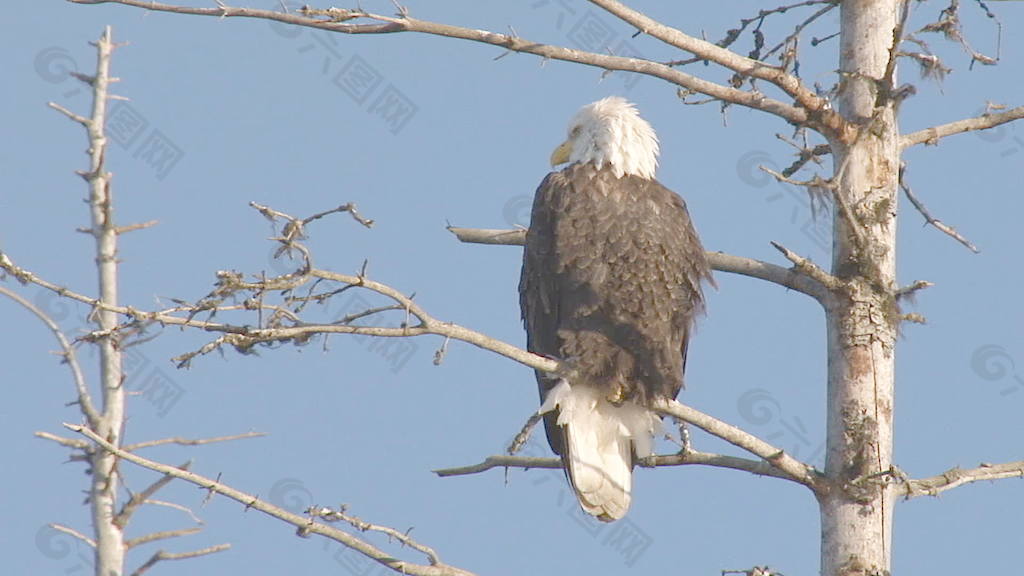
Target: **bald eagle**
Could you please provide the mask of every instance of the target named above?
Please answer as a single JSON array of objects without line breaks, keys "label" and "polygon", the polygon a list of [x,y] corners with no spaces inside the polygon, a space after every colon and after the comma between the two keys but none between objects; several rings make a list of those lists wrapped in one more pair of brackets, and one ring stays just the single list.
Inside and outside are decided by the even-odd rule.
[{"label": "bald eagle", "polygon": [[608,523],[623,517],[630,506],[634,459],[652,454],[653,437],[660,428],[660,418],[647,407],[656,399],[674,399],[682,387],[688,342],[695,315],[704,309],[702,281],[713,282],[702,245],[693,227],[684,200],[654,179],[659,145],[655,131],[624,98],[609,97],[583,107],[570,122],[567,139],[551,156],[552,166],[570,163],[562,171],[549,173],[536,191],[526,238],[520,286],[520,303],[531,352],[565,361],[570,368],[568,378],[537,372],[548,443],[561,458],[568,478],[584,511]]}]

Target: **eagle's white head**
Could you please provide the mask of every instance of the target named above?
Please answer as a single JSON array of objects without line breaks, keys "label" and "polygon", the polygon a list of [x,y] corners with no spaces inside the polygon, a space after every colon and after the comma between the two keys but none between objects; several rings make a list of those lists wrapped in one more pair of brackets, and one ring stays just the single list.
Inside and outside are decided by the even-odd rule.
[{"label": "eagle's white head", "polygon": [[656,170],[659,145],[656,133],[648,122],[641,118],[634,105],[623,98],[612,96],[583,106],[570,122],[567,140],[554,151],[551,157],[552,167],[568,162],[592,163],[601,168],[607,164],[616,176],[633,175],[652,180]]}]

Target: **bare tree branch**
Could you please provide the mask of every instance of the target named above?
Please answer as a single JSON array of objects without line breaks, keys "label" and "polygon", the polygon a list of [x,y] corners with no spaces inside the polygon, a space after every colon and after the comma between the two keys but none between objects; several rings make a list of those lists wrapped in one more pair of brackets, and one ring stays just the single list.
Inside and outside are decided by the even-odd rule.
[{"label": "bare tree branch", "polygon": [[489,456],[483,461],[477,464],[432,470],[433,473],[440,477],[447,477],[476,474],[495,468],[549,469],[562,469],[563,465],[560,459],[548,457],[526,457],[502,454]]},{"label": "bare tree branch", "polygon": [[[28,310],[50,329],[61,348],[63,361],[68,365],[76,388],[77,402],[81,411],[91,426],[95,426],[99,423],[100,415],[94,405],[86,383],[85,378],[73,347],[61,330],[58,324],[43,311],[22,296],[4,286],[0,286],[0,294],[4,295]],[[36,433],[37,436],[64,444],[64,439],[43,433]],[[10,260],[0,252],[0,269]]]},{"label": "bare tree branch", "polygon": [[[827,99],[822,98],[809,89],[795,76],[786,73],[784,69],[742,56],[712,43],[688,35],[679,30],[661,23],[615,0],[589,0],[594,4],[632,25],[642,32],[680,49],[694,54],[705,60],[718,64],[741,75],[770,82],[795,100],[808,114],[808,123],[818,130],[842,140],[853,137],[854,127],[833,111]],[[704,90],[697,90],[710,96],[715,96]]]},{"label": "bare tree branch", "polygon": [[[653,405],[654,410],[673,416],[677,421],[694,424],[709,433],[761,457],[760,461],[692,451],[685,436],[681,444],[683,448],[678,454],[654,456],[642,459],[641,465],[649,467],[701,464],[726,468],[730,468],[787,479],[804,485],[816,492],[821,489],[819,472],[807,465],[787,456],[780,450],[746,432],[690,407],[684,406],[674,401],[664,406]],[[480,464],[434,471],[441,477],[477,473],[495,467],[531,467],[560,468],[561,464],[559,460],[539,458],[518,458],[511,456],[490,456]],[[528,439],[530,432],[543,416],[538,412],[534,412],[508,448],[508,454],[513,455]]]},{"label": "bare tree branch", "polygon": [[[272,328],[257,328],[205,321],[188,316],[176,316],[167,311],[148,312],[125,306],[112,306],[44,280],[14,264],[0,252],[0,267],[24,282],[32,283],[74,300],[142,322],[157,322],[162,324],[193,327],[212,332],[221,332],[225,334],[199,350],[172,359],[185,366],[192,357],[210,352],[225,344],[244,351],[260,343],[287,341],[304,338],[319,334],[349,334],[385,337],[407,337],[425,335],[436,335],[462,341],[499,354],[535,369],[556,374],[561,369],[558,361],[533,354],[523,349],[489,337],[479,332],[432,317],[409,297],[389,286],[361,276],[346,275],[320,270],[312,270],[301,276],[288,276],[286,287],[292,289],[312,280],[328,280],[367,289],[392,299],[398,303],[420,322],[417,326],[389,327],[325,324],[309,324]],[[273,278],[264,283],[244,282],[238,277],[222,273],[222,280],[238,290],[266,291],[280,284],[280,279]]]},{"label": "bare tree branch", "polygon": [[324,507],[314,507],[307,511],[313,518],[320,518],[327,522],[343,521],[362,532],[372,531],[382,533],[388,536],[389,540],[394,539],[403,545],[414,549],[426,555],[431,565],[437,565],[441,563],[439,556],[434,549],[418,542],[408,535],[408,531],[402,532],[390,527],[373,524],[347,514],[346,506],[336,509]]},{"label": "bare tree branch", "polygon": [[[796,2],[771,8],[759,8],[757,15],[747,18],[740,18],[739,27],[728,30],[725,37],[714,45],[724,48],[731,46],[750,25],[756,22],[758,26],[754,28],[755,37],[768,16],[779,14],[784,14],[793,9],[824,4],[834,5],[836,0],[805,0],[800,2]],[[701,57],[693,57],[688,59],[671,61],[667,65],[676,66],[681,66],[703,61]],[[817,18],[817,13],[807,20],[812,21]]]},{"label": "bare tree branch", "polygon": [[465,243],[499,245],[520,246],[524,245],[527,231],[527,228],[507,229],[488,229],[457,227],[449,225],[446,229],[457,237],[458,240]]},{"label": "bare tree branch", "polygon": [[89,445],[88,443],[80,439],[72,439],[59,436],[46,432],[35,432],[34,435],[36,437],[53,441],[63,446],[74,449],[82,450],[86,449]]},{"label": "bare tree branch", "polygon": [[136,443],[125,445],[122,448],[127,451],[135,451],[140,449],[169,444],[173,444],[185,446],[195,446],[251,438],[266,436],[266,433],[258,432],[250,432],[240,434],[225,436],[202,439],[189,439],[181,437],[174,437]]},{"label": "bare tree branch", "polygon": [[280,218],[295,222],[303,226],[309,223],[335,213],[346,212],[357,222],[367,228],[372,228],[374,224],[374,220],[365,218],[360,215],[354,203],[346,203],[335,208],[320,212],[300,220],[296,219],[285,213],[273,209],[267,206],[259,204],[255,202],[250,202],[249,205],[257,210],[267,218],[272,221]]},{"label": "bare tree branch", "polygon": [[776,137],[797,149],[797,159],[789,166],[782,170],[781,175],[785,177],[790,177],[802,169],[810,161],[820,164],[820,157],[831,154],[831,147],[827,144],[821,144],[811,147],[806,143],[802,146],[792,141],[781,134],[776,134]]},{"label": "bare tree branch", "polygon": [[[789,475],[777,469],[766,461],[689,450],[675,454],[655,455],[637,460],[638,465],[651,468],[699,465],[745,471],[758,475],[794,481]],[[551,469],[563,469],[563,464],[559,458],[527,457],[504,455],[493,455],[478,464],[432,470],[440,477],[446,477],[477,474],[494,468]]]},{"label": "bare tree branch", "polygon": [[831,291],[839,290],[842,286],[842,281],[830,274],[808,259],[798,255],[776,242],[772,241],[771,245],[775,248],[794,264],[793,269],[813,279]]},{"label": "bare tree branch", "polygon": [[69,535],[83,542],[90,547],[96,549],[96,541],[69,527],[56,523],[49,523],[48,526],[55,530]]},{"label": "bare tree branch", "polygon": [[87,427],[65,423],[65,427],[88,438],[106,451],[122,459],[148,469],[186,481],[214,493],[223,495],[242,504],[248,509],[254,509],[295,526],[299,529],[300,535],[317,534],[335,541],[401,574],[407,574],[415,576],[473,576],[470,572],[440,562],[432,565],[422,565],[403,561],[363,540],[332,526],[314,521],[308,517],[293,513],[261,500],[257,497],[240,491],[218,481],[181,469],[147,459],[126,451],[106,441]]},{"label": "bare tree branch", "polygon": [[[594,53],[531,41],[512,34],[504,34],[416,19],[403,14],[393,17],[370,13],[359,9],[320,9],[304,8],[295,14],[262,9],[229,7],[220,1],[217,8],[202,8],[173,5],[145,0],[68,0],[78,4],[119,4],[156,11],[223,18],[238,17],[263,19],[347,34],[384,34],[404,32],[415,32],[488,44],[514,52],[528,53],[550,59],[572,62],[603,69],[633,72],[659,78],[694,92],[698,92],[724,101],[770,113],[795,124],[810,124],[841,139],[852,138],[855,127],[830,110],[826,101],[800,85],[799,80],[788,76],[779,69],[741,57],[707,42],[695,43],[673,36],[673,40],[688,46],[687,50],[727,67],[736,66],[736,72],[773,78],[783,90],[794,96],[800,105],[795,106],[769,98],[760,92],[740,90],[705,80],[658,62]],[[360,19],[371,20],[371,24],[348,23]]]},{"label": "bare tree branch", "polygon": [[826,490],[826,481],[813,467],[800,461],[779,449],[743,430],[716,419],[690,407],[673,400],[659,400],[652,407],[655,411],[695,425],[703,430],[759,457],[791,479],[804,485],[817,494]]},{"label": "bare tree branch", "polygon": [[830,297],[829,287],[822,284],[814,278],[799,271],[795,267],[787,268],[758,260],[719,252],[708,252],[707,256],[712,268],[719,271],[741,275],[766,281],[797,291],[812,297],[824,306]]},{"label": "bare tree branch", "polygon": [[754,566],[750,569],[730,570],[721,570],[721,576],[725,576],[735,574],[745,576],[783,576],[781,573],[772,569],[768,565],[762,566]]},{"label": "bare tree branch", "polygon": [[224,551],[230,549],[231,545],[226,543],[189,552],[177,553],[170,553],[163,550],[159,550],[145,563],[132,572],[131,576],[140,576],[159,561],[168,560],[176,560],[189,559]]},{"label": "bare tree branch", "polygon": [[899,184],[908,199],[924,218],[926,225],[930,224],[940,231],[956,240],[974,253],[979,253],[980,251],[976,246],[962,235],[955,229],[933,216],[925,205],[915,195],[905,178],[906,168],[906,163],[901,163],[899,174]]},{"label": "bare tree branch", "polygon": [[1017,461],[1000,464],[983,464],[978,467],[970,469],[963,469],[956,467],[936,476],[922,479],[909,480],[902,485],[902,494],[907,499],[925,495],[936,496],[941,493],[960,486],[980,481],[1024,477],[1024,461]]},{"label": "bare tree branch", "polygon": [[797,180],[766,166],[757,167],[764,172],[774,177],[777,181],[805,188],[814,188],[831,190],[835,187],[829,180],[823,179],[820,175],[816,174],[809,180]]},{"label": "bare tree branch", "polygon": [[125,541],[125,546],[130,549],[140,545],[155,541],[169,539],[197,533],[201,531],[202,527],[192,527],[188,528],[175,530],[155,532],[131,539]]},{"label": "bare tree branch", "polygon": [[[996,65],[999,59],[998,48],[999,44],[997,42],[997,54],[994,58],[983,54],[972,48],[963,34],[959,9],[960,5],[959,0],[951,0],[949,5],[945,9],[941,10],[938,20],[921,27],[912,37],[919,33],[941,33],[946,40],[957,42],[961,47],[971,58],[971,64],[969,68],[973,68],[975,62],[985,65]],[[985,13],[988,18],[995,20],[997,31],[997,37],[1001,36],[1002,26],[995,14],[990,11],[983,1],[978,1],[978,5]]]},{"label": "bare tree branch", "polygon": [[189,518],[198,524],[203,524],[203,521],[189,508],[180,504],[156,499],[147,499],[145,503],[149,505],[164,507],[180,511],[189,516]]},{"label": "bare tree branch", "polygon": [[[790,66],[798,66],[797,47],[800,36],[806,28],[820,18],[824,16],[838,7],[839,2],[836,0],[832,2],[828,2],[797,25],[792,33],[766,52],[758,58],[764,60],[775,54],[784,47],[791,47],[779,56],[783,63],[782,69],[789,69]],[[812,41],[812,46],[816,46],[819,42]]]},{"label": "bare tree branch", "polygon": [[[820,472],[751,434],[674,400],[657,402],[652,408],[660,413],[694,425],[709,433],[759,457],[760,461],[714,454],[696,452],[687,450],[675,455],[659,455],[641,460],[641,465],[651,467],[689,465],[697,464],[742,470],[756,474],[786,479],[802,484],[816,493],[826,490],[825,481]],[[475,474],[495,467],[548,468],[562,468],[561,461],[551,458],[528,458],[502,455],[489,457],[479,464],[453,468],[434,470],[441,477]]]},{"label": "bare tree branch", "polygon": [[1009,122],[1024,118],[1024,105],[1003,112],[995,113],[986,113],[976,117],[961,120],[928,128],[904,135],[900,139],[900,148],[904,149],[919,144],[936,145],[941,138],[966,132],[978,131],[996,127]]},{"label": "bare tree branch", "polygon": [[[145,222],[121,226],[116,227],[115,231],[118,235],[122,235],[134,231],[146,229],[158,225],[158,220],[151,220]],[[81,230],[79,230],[85,232],[87,231]]]},{"label": "bare tree branch", "polygon": [[74,113],[59,104],[49,101],[48,106],[57,111],[63,114],[73,121],[82,125],[88,127],[89,123],[89,119]]},{"label": "bare tree branch", "polygon": [[447,230],[455,235],[458,240],[465,243],[522,246],[525,244],[527,228],[515,229],[486,229],[457,227],[448,225]]},{"label": "bare tree branch", "polygon": [[[124,504],[120,512],[114,517],[113,522],[122,528],[126,526],[132,515],[158,491],[170,483],[173,477],[165,474],[162,478],[154,482],[142,491],[132,495],[128,502]],[[182,470],[187,470],[191,465],[191,460],[177,467]],[[128,450],[126,447],[122,449]]]},{"label": "bare tree branch", "polygon": [[896,290],[895,293],[896,298],[913,298],[918,291],[932,287],[935,284],[929,281],[919,280],[907,286],[901,287]]},{"label": "bare tree branch", "polygon": [[[797,272],[792,268],[787,268],[754,259],[717,252],[708,251],[706,256],[712,269],[719,271],[741,275],[767,281],[802,293],[824,303],[828,297],[828,287],[808,276]],[[488,229],[467,228],[448,226],[448,230],[454,234],[459,241],[467,243],[505,245],[524,245],[526,230]]]}]

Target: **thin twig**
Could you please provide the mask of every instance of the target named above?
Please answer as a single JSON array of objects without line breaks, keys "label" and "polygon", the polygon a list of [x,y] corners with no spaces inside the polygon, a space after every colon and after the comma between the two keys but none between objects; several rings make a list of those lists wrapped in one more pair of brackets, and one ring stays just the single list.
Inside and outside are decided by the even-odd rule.
[{"label": "thin twig", "polygon": [[190,519],[198,524],[203,524],[204,522],[189,508],[180,504],[156,499],[147,499],[145,503],[149,505],[164,507],[184,512]]},{"label": "thin twig", "polygon": [[[71,372],[76,391],[78,405],[91,426],[95,427],[99,423],[100,415],[95,406],[89,393],[82,370],[73,347],[56,322],[36,305],[5,286],[0,286],[0,293],[22,306],[36,316],[54,335],[62,351],[61,356]],[[0,252],[0,268],[7,269],[7,265],[14,265],[7,256]],[[43,433],[36,433],[37,436],[64,444],[61,438]]]},{"label": "thin twig", "polygon": [[92,548],[96,548],[96,541],[69,527],[56,523],[49,523],[48,526],[55,530],[69,535],[81,541]]},{"label": "thin twig", "polygon": [[906,164],[902,162],[899,173],[899,185],[908,199],[917,210],[925,218],[925,225],[931,225],[952,238],[976,254],[981,252],[976,246],[952,227],[944,223],[940,220],[934,217],[923,203],[914,193],[906,180],[905,174],[906,170]]},{"label": "thin twig", "polygon": [[[804,20],[795,26],[794,31],[772,48],[767,51],[763,54],[762,59],[766,60],[785,46],[796,42],[805,28],[814,22],[830,12],[838,6],[838,0],[823,6],[809,16]],[[792,57],[795,61],[796,56]]]},{"label": "thin twig", "polygon": [[[714,44],[722,48],[728,48],[739,38],[743,31],[753,23],[757,22],[756,30],[760,28],[768,16],[776,14],[783,14],[795,8],[811,6],[822,4],[834,4],[836,0],[805,0],[803,1],[768,9],[760,9],[757,15],[749,18],[741,18],[739,27],[728,30],[725,37],[721,40]],[[669,62],[666,65],[675,66],[686,65],[701,61],[704,59],[697,57]]]},{"label": "thin twig", "polygon": [[63,446],[74,449],[83,450],[89,446],[89,443],[80,439],[76,439],[66,438],[46,432],[40,432],[38,431],[34,433],[36,437],[53,441]]},{"label": "thin twig", "polygon": [[173,444],[185,446],[195,446],[251,438],[266,436],[266,433],[258,432],[249,432],[240,434],[200,439],[191,439],[180,437],[174,437],[129,444],[122,447],[125,451],[135,451],[140,449],[169,444]]},{"label": "thin twig", "polygon": [[804,187],[811,189],[833,190],[835,186],[832,181],[821,178],[820,175],[815,174],[813,178],[809,180],[795,180],[784,174],[765,166],[759,166],[758,168],[782,182],[797,186]]},{"label": "thin twig", "polygon": [[155,532],[131,539],[125,540],[125,548],[130,549],[140,545],[155,541],[169,539],[197,533],[201,531],[202,527],[192,527],[183,529]]}]

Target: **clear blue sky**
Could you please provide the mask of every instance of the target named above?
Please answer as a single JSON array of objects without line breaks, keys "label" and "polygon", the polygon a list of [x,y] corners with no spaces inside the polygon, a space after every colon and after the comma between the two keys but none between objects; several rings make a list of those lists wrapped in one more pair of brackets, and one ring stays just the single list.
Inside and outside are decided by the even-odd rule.
[{"label": "clear blue sky", "polygon": [[[44,105],[51,100],[85,114],[89,96],[65,71],[93,72],[93,41],[107,23],[115,28],[117,93],[126,96],[109,156],[120,224],[159,219],[159,226],[121,238],[123,302],[149,309],[170,298],[197,299],[209,291],[216,269],[273,270],[269,225],[246,204],[254,200],[301,216],[351,201],[378,225],[367,231],[342,215],[318,222],[310,229],[319,267],[354,273],[367,258],[371,277],[412,293],[433,314],[522,346],[517,296],[520,249],[458,244],[444,224],[501,228],[526,223],[527,205],[574,110],[600,97],[618,93],[635,101],[662,137],[661,181],[685,197],[707,248],[783,263],[769,240],[827,264],[826,219],[813,220],[803,192],[769,181],[755,166],[787,167],[792,151],[774,136],[790,127],[761,113],[732,107],[725,125],[716,105],[682,106],[670,85],[519,55],[500,56],[497,48],[417,35],[333,36],[249,21],[152,14],[136,9],[21,0],[7,3],[0,53],[6,88],[0,92],[0,112],[7,136],[0,144],[0,247],[22,266],[81,292],[95,291],[91,243],[74,228],[87,225],[84,184],[73,172],[87,167],[83,130]],[[294,508],[345,503],[364,519],[412,531],[450,563],[484,574],[713,574],[765,563],[791,576],[817,573],[818,511],[808,491],[781,481],[697,467],[639,471],[629,521],[605,527],[580,522],[562,476],[557,471],[519,471],[440,480],[430,469],[472,463],[501,450],[538,403],[531,371],[468,345],[453,343],[442,366],[431,364],[439,339],[415,339],[405,351],[343,336],[305,346],[201,358],[190,371],[175,370],[168,358],[202,345],[204,335],[170,330],[131,352],[130,389],[152,392],[131,402],[128,441],[263,431],[269,437],[194,449],[153,449],[145,455],[174,464],[194,458],[194,470]],[[906,202],[901,205],[899,277],[936,282],[907,309],[927,316],[928,326],[905,325],[898,349],[896,462],[913,477],[1021,457],[1024,399],[1024,306],[1019,299],[1024,127],[1008,126],[989,133],[958,136],[908,152],[910,182],[932,211],[982,248],[976,256],[930,227]],[[684,401],[820,464],[825,382],[824,316],[809,299],[757,281],[720,274],[691,352]],[[24,310],[0,298],[4,402],[0,407],[0,432],[12,457],[0,482],[0,547],[10,574],[83,573],[89,554],[72,540],[44,529],[51,521],[89,531],[82,464],[65,462],[67,451],[31,436],[79,419],[66,369],[58,364],[51,335]],[[1020,482],[1003,480],[897,506],[894,571],[919,574],[1006,574],[1018,571],[1024,509]],[[321,539],[297,539],[294,529],[219,497],[201,507],[202,491],[175,483],[160,498],[192,506],[207,524],[203,533],[162,545],[172,552],[231,542],[229,553],[154,569],[154,574],[384,573]],[[954,72],[939,86],[904,64],[901,76],[919,89],[903,106],[900,122],[910,131],[980,113],[987,101],[1019,106],[1024,64],[1024,3],[992,2],[1003,23],[1000,66],[967,68],[968,59],[957,47],[928,38]],[[662,60],[681,56],[577,0],[514,3],[408,2],[417,17],[519,34],[539,41],[585,48],[584,26],[603,26],[639,53]],[[759,6],[752,2],[678,4],[635,3],[688,33],[716,39]],[[802,76],[827,86],[835,80],[835,41],[811,49],[809,39],[831,33],[837,18],[828,16],[803,39]],[[81,333],[86,311],[28,287],[20,291],[48,308],[70,334]],[[971,4],[963,5],[966,31],[976,49],[995,52],[996,28]],[[157,508],[140,514],[128,534],[192,526],[180,511]],[[154,475],[125,465],[131,488],[141,489]],[[695,435],[698,449],[734,451],[711,438]],[[925,3],[914,22],[936,16],[944,3]],[[327,314],[333,318],[360,301],[342,298]],[[728,74],[698,65],[691,70],[721,82]],[[157,548],[150,545],[131,554],[133,569]],[[780,21],[765,28],[777,42],[787,30]],[[390,13],[391,2],[371,1],[365,8]]]}]

